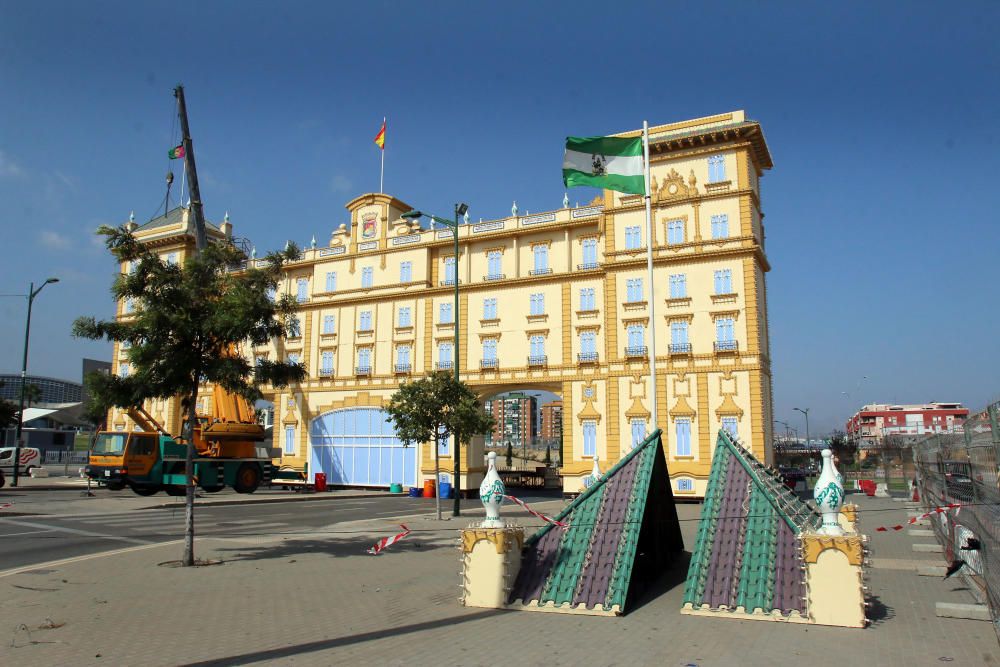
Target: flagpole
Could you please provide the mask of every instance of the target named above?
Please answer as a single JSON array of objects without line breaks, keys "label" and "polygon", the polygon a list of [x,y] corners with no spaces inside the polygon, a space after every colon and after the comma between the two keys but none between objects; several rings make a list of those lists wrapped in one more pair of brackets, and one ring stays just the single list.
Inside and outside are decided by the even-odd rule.
[{"label": "flagpole", "polygon": [[[383,144],[381,147],[381,159],[380,182],[380,188],[379,190],[380,194],[383,193],[384,166],[384,156],[385,152],[384,143],[384,133],[383,135]],[[383,122],[383,133],[386,125],[386,117],[384,117]]]},{"label": "flagpole", "polygon": [[644,179],[647,252],[647,269],[649,288],[650,344],[650,355],[649,359],[652,400],[652,429],[656,429],[658,425],[656,369],[656,343],[655,284],[653,270],[653,243],[651,209],[651,173],[649,151],[648,121],[644,120],[643,125]]}]

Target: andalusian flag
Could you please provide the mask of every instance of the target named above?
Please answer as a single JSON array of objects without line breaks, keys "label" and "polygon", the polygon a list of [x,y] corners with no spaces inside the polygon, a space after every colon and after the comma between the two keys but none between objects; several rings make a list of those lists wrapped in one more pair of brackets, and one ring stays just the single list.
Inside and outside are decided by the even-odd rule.
[{"label": "andalusian flag", "polygon": [[563,167],[563,178],[565,186],[590,186],[604,188],[624,193],[645,195],[643,159],[643,146],[641,138],[595,137],[567,137],[566,148]]},{"label": "andalusian flag", "polygon": [[183,144],[175,147],[168,151],[168,155],[170,159],[180,159],[185,157],[185,150]]},{"label": "andalusian flag", "polygon": [[374,139],[374,143],[376,143],[380,149],[384,150],[386,125],[386,121],[384,118],[381,128],[378,133]]}]

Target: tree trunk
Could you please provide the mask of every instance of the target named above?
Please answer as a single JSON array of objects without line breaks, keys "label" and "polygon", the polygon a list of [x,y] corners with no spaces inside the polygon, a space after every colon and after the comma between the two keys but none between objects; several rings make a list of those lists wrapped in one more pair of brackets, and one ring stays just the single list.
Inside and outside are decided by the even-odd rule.
[{"label": "tree trunk", "polygon": [[186,484],[185,507],[185,540],[183,560],[183,566],[191,566],[195,565],[194,554],[194,500],[195,496],[194,477],[194,432],[197,421],[196,405],[199,387],[197,379],[193,384],[188,411],[187,440],[185,468]]},{"label": "tree trunk", "polygon": [[439,440],[435,439],[434,443],[435,451],[435,498],[436,504],[437,520],[442,520],[440,500],[440,491],[438,487],[440,476],[440,470],[439,457],[440,451]]}]

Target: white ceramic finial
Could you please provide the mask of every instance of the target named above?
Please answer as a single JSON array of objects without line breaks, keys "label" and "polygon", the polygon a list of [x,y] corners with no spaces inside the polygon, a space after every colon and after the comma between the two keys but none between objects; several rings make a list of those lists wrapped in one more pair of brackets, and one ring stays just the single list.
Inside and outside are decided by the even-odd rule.
[{"label": "white ceramic finial", "polygon": [[517,217],[518,213],[518,209],[517,204],[515,199],[512,206],[511,213],[512,217]]},{"label": "white ceramic finial", "polygon": [[224,215],[224,222],[227,223],[228,223],[230,218],[229,213],[229,211],[227,210]]},{"label": "white ceramic finial", "polygon": [[250,258],[252,259],[256,259],[256,247],[252,245]]},{"label": "white ceramic finial", "polygon": [[594,459],[594,464],[592,470],[591,475],[595,481],[599,480],[602,474],[599,465],[599,456],[595,454]]},{"label": "white ceramic finial", "polygon": [[134,222],[135,218],[134,210],[132,210],[131,212],[130,210],[129,220],[130,222]]},{"label": "white ceramic finial", "polygon": [[486,517],[482,524],[483,528],[502,528],[504,524],[499,516],[499,508],[503,502],[506,491],[505,487],[496,470],[496,452],[492,451],[488,453],[488,469],[480,488],[480,498],[486,510]]},{"label": "white ceramic finial", "polygon": [[463,221],[465,225],[468,225],[469,223],[470,218],[469,217],[468,210],[466,210],[466,211],[463,215]]},{"label": "white ceramic finial", "polygon": [[845,534],[839,523],[839,514],[844,498],[844,489],[833,462],[833,452],[829,449],[822,450],[823,464],[822,470],[814,488],[814,498],[817,508],[822,513],[822,525],[818,532],[822,534],[837,536]]},{"label": "white ceramic finial", "polygon": [[310,247],[313,249],[317,248],[316,247],[316,239],[315,235],[313,235],[311,240]]},{"label": "white ceramic finial", "polygon": [[568,192],[564,192],[564,197],[562,201],[563,207],[564,208],[569,208],[569,205]]}]

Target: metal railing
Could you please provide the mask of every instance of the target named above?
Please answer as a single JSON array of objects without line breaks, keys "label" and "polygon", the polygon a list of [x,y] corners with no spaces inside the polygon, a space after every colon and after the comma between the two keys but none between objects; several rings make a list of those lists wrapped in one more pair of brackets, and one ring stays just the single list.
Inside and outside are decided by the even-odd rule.
[{"label": "metal railing", "polygon": [[738,351],[738,341],[732,340],[727,341],[714,341],[714,348],[715,352],[733,352]]},{"label": "metal railing", "polygon": [[625,357],[645,357],[647,354],[647,346],[629,346],[625,348]]},{"label": "metal railing", "polygon": [[411,364],[394,364],[394,370],[396,374],[403,374],[410,373],[412,369]]},{"label": "metal railing", "polygon": [[528,274],[534,276],[543,275],[547,275],[553,272],[553,268],[538,268],[536,269],[531,269]]},{"label": "metal railing", "polygon": [[547,366],[547,356],[528,356],[528,366]]},{"label": "metal railing", "polygon": [[504,274],[490,274],[483,277],[483,281],[491,281],[506,280],[506,275]]},{"label": "metal railing", "polygon": [[578,362],[583,363],[596,363],[599,357],[597,352],[582,352],[578,354]]},{"label": "metal railing", "polygon": [[328,377],[334,375],[334,370],[331,368],[321,368],[319,371],[319,377]]},{"label": "metal railing", "polygon": [[480,361],[481,369],[497,369],[499,366],[498,359],[484,359]]},{"label": "metal railing", "polygon": [[[446,278],[446,279],[440,281],[440,286],[454,286],[456,282],[455,279],[450,278]],[[458,284],[461,284],[461,281],[459,279]]]},{"label": "metal railing", "polygon": [[577,270],[592,270],[600,268],[600,264],[595,262],[593,263],[585,263],[577,265]]},{"label": "metal railing", "polygon": [[453,370],[455,364],[451,361],[440,361],[436,363],[436,370]]},{"label": "metal railing", "polygon": [[371,366],[357,366],[355,369],[355,374],[358,376],[371,376]]},{"label": "metal railing", "polygon": [[670,343],[668,347],[669,354],[690,354],[692,351],[692,343]]},{"label": "metal railing", "polygon": [[960,432],[941,433],[913,437],[893,436],[897,442],[909,443],[916,467],[916,479],[921,501],[926,509],[956,504],[962,505],[959,509],[933,514],[929,520],[938,540],[944,548],[946,562],[961,560],[966,564],[958,571],[974,595],[989,606],[995,630],[1000,640],[1000,476],[997,471],[1000,460],[1000,401],[965,421]]}]

